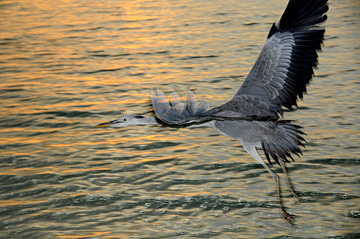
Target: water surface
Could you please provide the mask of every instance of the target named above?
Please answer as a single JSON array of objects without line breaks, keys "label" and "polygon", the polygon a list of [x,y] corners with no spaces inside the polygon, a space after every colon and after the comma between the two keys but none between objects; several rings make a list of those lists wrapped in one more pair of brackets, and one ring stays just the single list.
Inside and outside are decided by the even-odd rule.
[{"label": "water surface", "polygon": [[278,20],[287,2],[283,0],[230,1],[151,1],[147,0],[115,1],[31,1],[5,0],[0,2],[0,193],[0,238],[285,238],[358,238],[360,217],[359,98],[359,20],[360,4],[355,0],[331,1],[326,26],[326,41],[320,57],[320,64],[308,93],[295,111],[285,113],[285,117],[303,125],[308,143],[303,157],[289,167],[290,174],[304,201],[298,204],[285,189],[284,199],[290,213],[296,215],[297,226],[293,228],[282,219],[277,208],[274,182],[269,174],[244,151],[239,142],[220,135],[212,129],[172,129],[156,126],[133,127],[118,129],[99,129],[92,126],[125,114],[150,112],[149,91],[156,86],[168,93],[175,90],[184,96],[188,89],[193,90],[200,99],[208,99],[213,107],[230,99],[246,76],[260,51],[272,23]]}]

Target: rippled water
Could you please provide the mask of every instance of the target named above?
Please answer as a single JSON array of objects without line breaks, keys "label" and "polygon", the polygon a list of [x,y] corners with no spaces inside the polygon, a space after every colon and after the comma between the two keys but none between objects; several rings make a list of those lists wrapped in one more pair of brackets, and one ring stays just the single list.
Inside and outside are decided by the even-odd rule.
[{"label": "rippled water", "polygon": [[285,202],[290,213],[296,215],[297,226],[292,228],[280,216],[276,200],[274,183],[270,175],[243,150],[239,142],[220,135],[210,129],[172,129],[155,126],[132,127],[119,129],[97,129],[94,125],[129,113],[145,113],[149,111],[149,90],[156,87],[168,92],[175,90],[182,94],[188,89],[194,90],[199,98],[206,99],[214,106],[228,100],[240,85],[256,58],[263,44],[271,23],[278,20],[286,4],[286,0],[226,1],[152,1],[148,0],[114,1],[36,1],[4,0],[0,3],[0,193],[0,238],[252,238],[356,238],[360,237],[359,76],[360,71],[359,40],[360,3],[356,0],[331,1],[324,49],[320,56],[320,67],[307,95],[297,111],[285,113],[286,118],[293,119],[305,127],[308,144],[302,157],[289,166],[290,175],[305,202],[296,203],[284,186]]}]

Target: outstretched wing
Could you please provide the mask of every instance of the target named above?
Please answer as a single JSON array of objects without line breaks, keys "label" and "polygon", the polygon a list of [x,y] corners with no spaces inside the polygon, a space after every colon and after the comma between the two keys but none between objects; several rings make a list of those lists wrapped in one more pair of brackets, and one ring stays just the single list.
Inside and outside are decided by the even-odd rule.
[{"label": "outstretched wing", "polygon": [[[279,23],[273,25],[269,33],[265,44],[255,64],[251,70],[248,76],[232,100],[222,106],[222,110],[230,107],[234,109],[234,105],[241,105],[248,96],[255,98],[263,104],[268,105],[270,109],[274,110],[278,113],[282,113],[282,106],[289,108],[297,105],[297,99],[303,97],[303,93],[306,92],[306,86],[310,81],[314,72],[313,67],[317,66],[318,58],[317,51],[321,49],[325,30],[316,25],[324,22],[328,17],[324,14],[328,11],[327,0],[290,0],[283,14]],[[273,115],[273,112],[268,113]]]},{"label": "outstretched wing", "polygon": [[317,51],[321,49],[325,30],[316,26],[326,20],[327,16],[324,14],[328,11],[327,0],[290,0],[278,24],[273,24],[261,53],[245,81],[233,98],[228,102],[220,106],[207,111],[208,104],[203,102],[197,103],[191,92],[188,94],[187,103],[182,103],[174,93],[170,103],[161,91],[152,92],[152,102],[155,113],[160,121],[170,126],[184,126],[189,124],[205,122],[214,119],[244,119],[277,120],[282,112],[282,106],[289,108],[296,105],[297,98],[303,98],[303,93],[306,92],[306,86],[311,80],[313,73],[313,69],[317,64]]},{"label": "outstretched wing", "polygon": [[[237,105],[234,105],[231,110],[221,109],[221,107],[216,107],[209,110],[209,103],[206,101],[197,101],[194,95],[191,91],[188,91],[186,101],[182,102],[177,94],[173,92],[170,98],[166,97],[162,91],[158,90],[151,92],[152,106],[157,119],[168,126],[177,127],[185,127],[197,125],[202,125],[210,121],[217,120],[217,121],[232,120],[271,120],[276,119],[268,112],[277,113],[268,107],[268,105],[262,104],[255,97],[250,96],[242,98],[245,99]],[[244,109],[249,109],[246,111],[242,110]]]}]

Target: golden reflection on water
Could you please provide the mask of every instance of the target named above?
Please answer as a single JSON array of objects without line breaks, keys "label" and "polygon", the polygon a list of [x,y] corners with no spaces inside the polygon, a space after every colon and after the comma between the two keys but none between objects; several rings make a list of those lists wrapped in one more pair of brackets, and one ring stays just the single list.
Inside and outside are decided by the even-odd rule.
[{"label": "golden reflection on water", "polygon": [[120,163],[119,166],[123,166],[131,164],[136,164],[148,162],[152,162],[156,163],[158,161],[162,161],[168,159],[179,158],[183,158],[184,155],[182,154],[175,154],[173,155],[165,156],[161,157],[151,158],[143,158],[139,160],[124,162],[125,163]]},{"label": "golden reflection on water", "polygon": [[46,200],[34,200],[36,199],[30,200],[22,200],[18,199],[18,200],[13,199],[11,200],[0,200],[0,205],[3,207],[9,206],[22,205],[32,204],[41,203],[45,203],[48,201]]},{"label": "golden reflection on water", "polygon": [[87,238],[98,237],[100,236],[104,238],[115,238],[120,237],[129,236],[128,234],[124,234],[108,235],[105,234],[112,234],[111,231],[107,231],[103,232],[104,231],[100,232],[91,232],[85,233],[87,232],[81,233],[84,235],[78,235],[72,234],[57,236],[59,238]]},{"label": "golden reflection on water", "polygon": [[[56,174],[60,174],[64,175],[78,173],[82,172],[101,171],[111,170],[111,168],[107,167],[101,167],[81,168],[73,168],[73,169],[62,167],[39,167],[35,168],[31,167],[33,168],[29,168],[9,169],[5,171],[1,172],[0,171],[0,175],[13,175],[24,176],[29,175],[27,176],[33,175]],[[18,155],[25,155],[25,153],[21,154]]]},{"label": "golden reflection on water", "polygon": [[[167,91],[178,90],[183,100],[188,89],[195,89],[199,99],[207,99],[214,106],[229,99],[251,68],[264,41],[270,23],[278,19],[286,1],[273,1],[269,4],[257,4],[252,1],[247,2],[229,1],[224,2],[188,1],[184,2],[152,1],[65,1],[18,1],[14,9],[3,7],[1,16],[2,29],[1,38],[13,39],[12,43],[1,47],[1,65],[5,69],[1,76],[0,89],[10,89],[0,101],[1,115],[4,125],[14,122],[15,126],[0,128],[1,157],[7,158],[25,156],[25,163],[16,167],[1,167],[0,175],[18,177],[50,174],[65,176],[98,171],[108,171],[128,166],[148,165],[133,172],[123,172],[119,177],[133,177],[143,173],[162,174],[167,171],[182,171],[180,175],[163,177],[166,182],[177,179],[219,178],[226,177],[238,179],[237,172],[207,171],[186,170],[198,164],[207,165],[254,162],[239,148],[239,143],[206,130],[188,131],[181,129],[175,131],[153,127],[130,129],[95,129],[91,127],[106,120],[111,120],[123,114],[149,112],[149,90],[158,87]],[[348,67],[356,68],[358,61],[357,52],[352,50],[355,43],[352,38],[347,39],[342,27],[333,27],[343,23],[333,19],[342,12],[333,10],[327,33],[331,37],[338,36],[348,52],[339,55],[325,49],[320,55],[320,67],[317,71],[322,78],[317,78],[300,106],[307,106],[314,114],[301,110],[284,115],[298,119],[304,125],[318,124],[322,127],[307,127],[309,142],[317,142],[316,146],[309,146],[299,164],[306,165],[306,159],[355,158],[355,149],[345,151],[343,147],[354,147],[359,130],[330,122],[331,119],[350,118],[354,110],[340,103],[356,100],[356,92],[349,94],[355,87],[356,80],[343,81],[342,77],[352,78],[351,71],[344,71]],[[231,195],[234,191],[246,193],[258,185],[252,182],[248,185],[216,182],[216,186],[205,184],[198,187],[191,185],[173,185],[169,190],[145,191],[161,198],[177,198],[216,195]],[[128,233],[95,229],[76,233],[65,232],[57,238],[89,238],[94,237],[109,238],[130,237]],[[1,207],[28,205],[50,201],[31,197],[0,200]],[[110,194],[115,189],[113,184],[101,186],[102,190],[69,192],[60,193],[61,197],[67,198],[92,194]],[[305,169],[300,173],[294,169],[297,180],[312,184],[314,170]],[[54,166],[36,166],[36,161],[59,161],[65,163]],[[168,147],[153,148],[152,144],[159,142],[174,142],[179,143]],[[329,39],[324,46],[335,49],[341,44],[335,39]],[[73,212],[73,208],[46,209],[41,212]],[[267,175],[262,174],[256,177],[264,183],[269,181]],[[270,189],[256,188],[254,194],[267,192],[271,193]],[[348,84],[330,87],[327,81]],[[183,164],[159,163],[178,159]],[[337,189],[351,194],[354,188]],[[322,205],[316,205],[323,213],[328,209]],[[157,221],[146,224],[154,226],[163,223]],[[332,3],[334,9],[341,10],[337,3]],[[357,7],[350,1],[346,7]],[[85,179],[77,183],[91,184]],[[35,222],[31,225],[41,226],[42,222]],[[81,113],[72,117],[69,112]],[[132,230],[142,230],[133,225]],[[84,111],[89,116],[80,116]],[[102,166],[95,163],[109,163]],[[113,174],[105,177],[118,177]]]}]

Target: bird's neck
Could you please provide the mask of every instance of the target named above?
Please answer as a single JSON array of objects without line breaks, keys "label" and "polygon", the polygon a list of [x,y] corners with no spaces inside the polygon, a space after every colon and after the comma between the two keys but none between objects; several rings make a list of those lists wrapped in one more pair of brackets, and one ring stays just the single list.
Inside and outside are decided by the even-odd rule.
[{"label": "bird's neck", "polygon": [[154,117],[145,117],[140,120],[138,122],[139,125],[154,125],[158,124],[158,123]]}]

